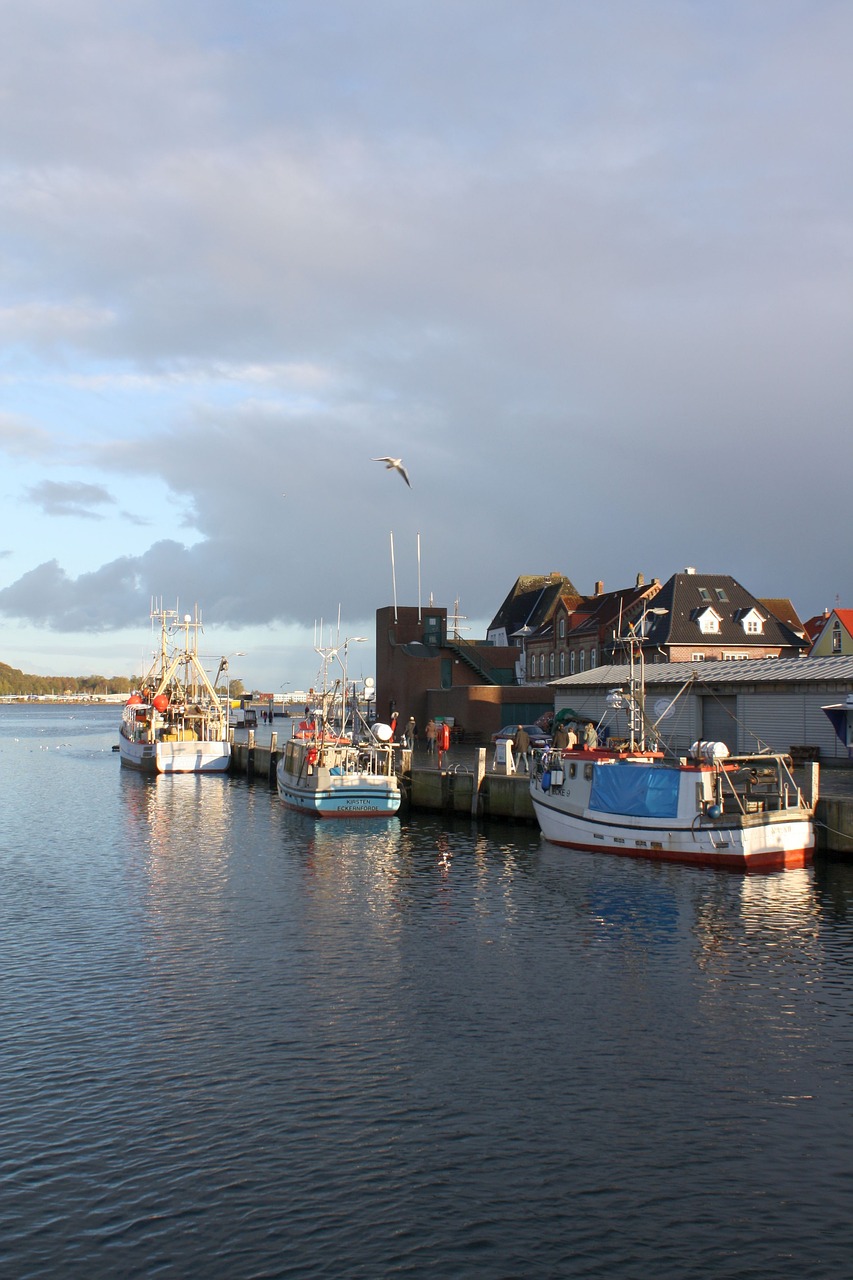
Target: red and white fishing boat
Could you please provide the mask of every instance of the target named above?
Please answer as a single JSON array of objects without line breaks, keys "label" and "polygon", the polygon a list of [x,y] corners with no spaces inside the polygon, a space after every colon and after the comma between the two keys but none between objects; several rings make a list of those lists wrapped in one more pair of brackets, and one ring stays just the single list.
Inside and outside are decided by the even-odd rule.
[{"label": "red and white fishing boat", "polygon": [[804,867],[811,861],[814,849],[813,798],[806,798],[793,777],[790,756],[772,753],[732,756],[724,742],[695,742],[686,756],[672,756],[659,746],[657,725],[646,725],[642,686],[635,691],[633,677],[627,696],[615,690],[611,707],[627,703],[631,733],[624,744],[601,747],[587,745],[545,752],[532,772],[529,791],[541,831],[550,842],[573,849],[729,868],[741,871],[769,871]]},{"label": "red and white fishing boat", "polygon": [[119,734],[119,751],[122,766],[146,773],[160,774],[225,772],[229,767],[231,751],[228,732],[227,690],[221,697],[200,661],[198,653],[198,634],[202,627],[198,609],[180,619],[177,612],[157,607],[150,616],[160,624],[160,649],[138,692],[131,696],[124,708]]}]

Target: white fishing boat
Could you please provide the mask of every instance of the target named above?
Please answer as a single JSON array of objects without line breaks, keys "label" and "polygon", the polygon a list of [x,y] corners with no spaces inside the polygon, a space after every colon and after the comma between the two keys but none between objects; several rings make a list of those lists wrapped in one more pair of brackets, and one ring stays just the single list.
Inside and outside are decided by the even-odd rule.
[{"label": "white fishing boat", "polygon": [[[341,645],[317,649],[323,658],[321,703],[310,720],[301,723],[285,747],[276,769],[277,791],[284,804],[289,808],[324,818],[392,816],[399,810],[402,796],[398,774],[399,749],[393,741],[393,731],[390,726],[378,723],[368,726],[359,714],[357,702],[348,686],[345,660],[348,640]],[[330,662],[337,661],[343,648],[342,677],[327,687]]]},{"label": "white fishing boat", "polygon": [[646,724],[643,688],[635,689],[633,678],[627,695],[615,693],[612,707],[624,696],[629,715],[630,733],[625,743],[601,747],[589,745],[548,750],[540,757],[530,779],[531,802],[542,833],[552,843],[572,849],[736,869],[768,871],[803,867],[811,861],[814,849],[813,800],[805,797],[793,777],[791,757],[773,752],[733,756],[723,742],[695,741],[686,756],[670,755],[660,741],[657,724]]},{"label": "white fishing boat", "polygon": [[198,652],[198,635],[202,628],[198,609],[180,619],[177,612],[158,607],[150,616],[160,624],[160,648],[137,693],[131,696],[124,708],[119,733],[119,751],[122,766],[146,773],[160,774],[224,772],[229,768],[231,751],[228,733],[227,690],[221,697],[201,663]]}]

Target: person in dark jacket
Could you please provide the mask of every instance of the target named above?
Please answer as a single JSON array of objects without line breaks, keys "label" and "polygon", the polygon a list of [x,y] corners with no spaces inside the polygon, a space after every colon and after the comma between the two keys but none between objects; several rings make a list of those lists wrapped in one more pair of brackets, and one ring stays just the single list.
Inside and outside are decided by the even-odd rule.
[{"label": "person in dark jacket", "polygon": [[525,772],[529,773],[531,743],[530,742],[530,737],[522,725],[518,725],[512,741],[514,757],[515,757],[516,769],[519,770],[523,761]]}]

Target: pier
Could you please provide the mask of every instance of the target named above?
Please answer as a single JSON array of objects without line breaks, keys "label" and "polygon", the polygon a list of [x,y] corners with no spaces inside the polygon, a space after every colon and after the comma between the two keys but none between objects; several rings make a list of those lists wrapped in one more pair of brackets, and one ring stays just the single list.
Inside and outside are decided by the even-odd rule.
[{"label": "pier", "polygon": [[[477,819],[536,823],[526,773],[507,774],[504,766],[494,767],[494,748],[463,746],[449,749],[439,770],[436,757],[427,755],[425,748],[403,751],[401,775],[404,795],[404,809],[471,817]],[[853,856],[853,768],[822,769],[819,798],[814,814],[818,850]],[[232,772],[275,787],[276,765],[291,728],[285,720],[280,730],[273,726],[232,730]],[[806,765],[793,771],[801,785],[806,781],[801,776]]]}]

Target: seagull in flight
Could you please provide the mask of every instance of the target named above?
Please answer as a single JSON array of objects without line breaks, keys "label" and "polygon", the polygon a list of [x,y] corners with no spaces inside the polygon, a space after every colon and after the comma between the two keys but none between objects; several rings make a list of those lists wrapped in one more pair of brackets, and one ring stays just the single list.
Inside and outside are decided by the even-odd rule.
[{"label": "seagull in flight", "polygon": [[411,485],[407,471],[400,458],[381,457],[372,459],[372,460],[386,463],[386,469],[392,469],[398,471],[409,487],[411,487]]}]

